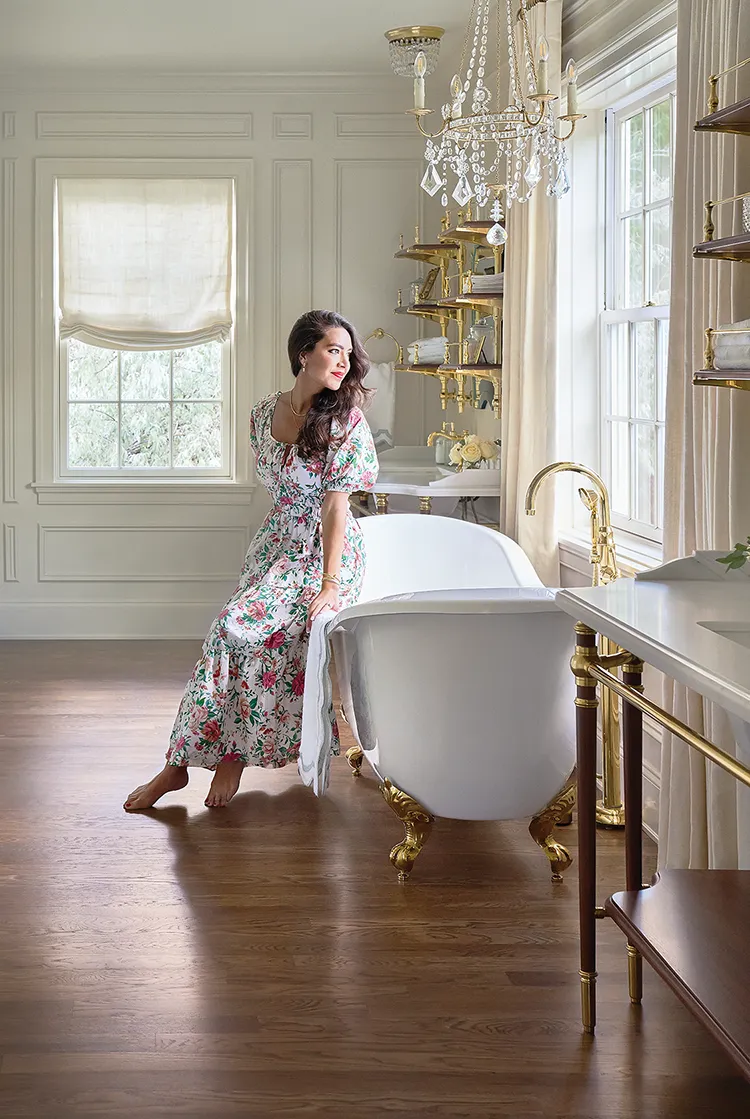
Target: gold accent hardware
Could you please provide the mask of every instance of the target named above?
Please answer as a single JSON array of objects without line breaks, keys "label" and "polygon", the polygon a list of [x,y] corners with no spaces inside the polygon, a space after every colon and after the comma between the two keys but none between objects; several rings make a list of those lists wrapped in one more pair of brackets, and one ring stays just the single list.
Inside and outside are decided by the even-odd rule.
[{"label": "gold accent hardware", "polygon": [[750,197],[750,191],[746,191],[727,198],[716,200],[709,200],[705,202],[704,239],[704,243],[714,240],[715,227],[713,219],[713,212],[716,207],[721,205],[733,203],[741,200]]},{"label": "gold accent hardware", "polygon": [[643,987],[642,980],[642,959],[636,947],[628,942],[626,948],[627,953],[628,973],[628,981],[629,995],[631,1002],[636,1005],[640,1004],[642,1000]]},{"label": "gold accent hardware", "polygon": [[[609,494],[602,478],[588,467],[572,462],[563,461],[553,463],[539,471],[528,486],[525,501],[527,515],[534,515],[536,495],[542,482],[548,475],[567,471],[581,474],[592,482],[595,489],[579,488],[578,495],[590,514],[592,582],[593,586],[609,584],[620,577],[612,526]],[[619,711],[617,700],[608,692],[601,699],[602,750],[603,754],[602,799],[597,803],[596,816],[598,825],[612,828],[624,826],[624,811],[621,797]],[[600,657],[608,659],[610,667],[617,667],[611,658],[617,655],[617,646],[606,637],[599,639]],[[576,697],[575,704],[581,708],[597,706],[593,699]],[[589,650],[585,650],[584,662],[590,662]],[[586,686],[585,682],[577,679],[576,683]],[[619,665],[627,662],[619,659]]]},{"label": "gold accent hardware", "polygon": [[553,882],[561,882],[563,873],[571,865],[572,859],[566,847],[552,838],[552,831],[574,807],[576,798],[576,772],[574,768],[562,789],[537,816],[532,819],[529,825],[529,832],[534,840],[546,854],[551,864]]},{"label": "gold accent hardware", "polygon": [[375,493],[376,512],[380,515],[384,515],[388,513],[388,493]]},{"label": "gold accent hardware", "polygon": [[594,915],[596,919],[605,919],[609,917],[609,915],[603,906],[596,906],[594,910]]},{"label": "gold accent hardware", "polygon": [[352,771],[352,778],[359,778],[361,775],[361,770],[363,762],[364,754],[362,750],[359,746],[354,746],[347,750],[345,757]]},{"label": "gold accent hardware", "polygon": [[680,720],[668,714],[630,685],[625,684],[594,662],[589,664],[588,671],[589,675],[615,692],[644,713],[655,719],[659,724],[744,784],[750,788],[750,769],[697,733]]},{"label": "gold accent hardware", "polygon": [[419,225],[416,225],[415,228],[414,240],[414,244],[417,245],[420,243],[420,230]]},{"label": "gold accent hardware", "polygon": [[397,788],[388,778],[380,787],[381,793],[389,806],[402,822],[406,833],[403,841],[392,848],[389,858],[398,872],[399,882],[405,882],[410,874],[416,859],[430,836],[435,818],[417,801],[407,793]]},{"label": "gold accent hardware", "polygon": [[596,984],[597,972],[587,972],[580,970],[582,1010],[582,1019],[585,1032],[590,1034],[594,1033],[596,1021]]},{"label": "gold accent hardware", "polygon": [[400,307],[402,306],[402,289],[398,289],[397,292],[397,306]]},{"label": "gold accent hardware", "polygon": [[714,75],[708,76],[709,90],[709,94],[707,106],[709,115],[715,113],[719,107],[719,102],[717,88],[719,79],[750,63],[750,58],[747,58],[732,66]]},{"label": "gold accent hardware", "polygon": [[[397,348],[397,360],[398,364],[403,364],[404,356],[403,347],[395,336],[381,328],[377,327],[364,339],[363,346],[371,339],[381,339],[386,337],[392,340],[395,344]],[[399,303],[400,306],[400,298]]]},{"label": "gold accent hardware", "polygon": [[402,39],[441,39],[445,29],[437,26],[420,25],[408,27],[401,27],[389,30],[384,33],[384,37],[390,42]]},{"label": "gold accent hardware", "polygon": [[420,514],[431,514],[432,498],[428,495],[422,495],[419,500],[420,506]]}]

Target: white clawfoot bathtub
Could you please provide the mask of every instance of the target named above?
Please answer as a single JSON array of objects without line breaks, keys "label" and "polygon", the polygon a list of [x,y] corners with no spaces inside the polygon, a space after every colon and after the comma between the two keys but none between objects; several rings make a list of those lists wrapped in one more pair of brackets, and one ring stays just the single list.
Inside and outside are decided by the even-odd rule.
[{"label": "white clawfoot bathtub", "polygon": [[383,796],[404,824],[405,838],[390,854],[401,880],[406,879],[438,816],[481,821],[532,818],[530,832],[549,858],[557,881],[572,859],[552,837],[553,826],[568,817],[574,801],[574,681],[568,664],[573,650],[569,619],[554,605],[554,592],[543,588],[520,546],[490,529],[450,519],[403,515],[368,519],[363,525],[369,559],[363,602],[338,614],[330,630],[343,709],[358,745],[346,755],[356,776],[365,759],[377,775]]}]

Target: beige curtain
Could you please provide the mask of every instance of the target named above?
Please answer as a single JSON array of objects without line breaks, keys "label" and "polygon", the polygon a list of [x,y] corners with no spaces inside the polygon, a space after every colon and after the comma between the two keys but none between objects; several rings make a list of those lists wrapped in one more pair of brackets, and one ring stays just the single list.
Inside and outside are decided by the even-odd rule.
[{"label": "beige curtain", "polygon": [[[556,281],[557,199],[546,195],[546,180],[541,181],[527,203],[512,205],[508,214],[508,238],[505,261],[503,332],[501,530],[518,541],[531,560],[545,585],[559,586],[559,568],[554,519],[554,484],[549,483],[540,490],[535,518],[524,513],[525,490],[536,472],[555,458],[555,405],[557,302]],[[549,74],[551,92],[560,94],[562,0],[548,0],[535,6],[528,15],[534,45],[543,33],[550,43]]]},{"label": "beige curtain", "polygon": [[[692,371],[703,366],[703,329],[750,316],[750,269],[741,263],[693,261],[691,246],[702,238],[704,200],[725,198],[750,189],[750,138],[694,133],[693,122],[706,114],[707,77],[750,55],[750,4],[745,0],[679,0],[678,15],[677,130],[674,201],[672,289],[667,396],[665,524],[665,559],[690,553],[696,549],[727,548],[750,533],[750,392],[691,386]],[[732,779],[671,736],[666,734],[662,753],[659,846],[660,865],[675,867],[750,867],[749,802],[746,792]],[[665,681],[664,706],[722,747],[736,753],[734,738],[725,712],[670,680]],[[750,94],[749,68],[719,82],[721,105]],[[717,237],[739,230],[739,214],[733,206],[717,208]]]}]

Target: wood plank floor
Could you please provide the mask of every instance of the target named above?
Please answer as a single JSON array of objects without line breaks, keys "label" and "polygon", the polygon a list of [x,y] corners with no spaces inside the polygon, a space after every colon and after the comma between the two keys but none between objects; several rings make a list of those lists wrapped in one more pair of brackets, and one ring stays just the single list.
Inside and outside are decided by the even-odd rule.
[{"label": "wood plank floor", "polygon": [[[575,863],[563,885],[552,885],[546,861],[522,824],[439,822],[409,884],[399,887],[386,855],[402,831],[369,778],[353,782],[343,759],[335,762],[332,795],[319,802],[300,784],[295,770],[246,772],[240,793],[225,812],[203,809],[209,775],[194,772],[189,787],[149,814],[129,817],[120,806],[127,792],[158,769],[181,691],[198,651],[198,642],[7,643],[0,648],[0,1115],[7,1119],[297,1116],[356,1119],[388,1115],[514,1119],[738,1119],[750,1115],[750,1087],[664,985],[646,968],[644,1006],[628,1006],[623,937],[606,921],[600,929],[599,1027],[595,1041],[582,1036],[579,1017]],[[622,838],[602,833],[601,894],[622,885]]]}]

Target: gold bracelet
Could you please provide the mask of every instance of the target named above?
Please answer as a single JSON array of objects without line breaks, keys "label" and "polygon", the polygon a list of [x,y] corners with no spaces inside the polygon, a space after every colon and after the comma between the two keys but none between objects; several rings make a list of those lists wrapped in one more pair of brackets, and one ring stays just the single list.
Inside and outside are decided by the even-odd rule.
[{"label": "gold bracelet", "polygon": [[326,572],[323,572],[321,581],[323,582],[328,581],[340,585],[340,579],[339,577]]}]

